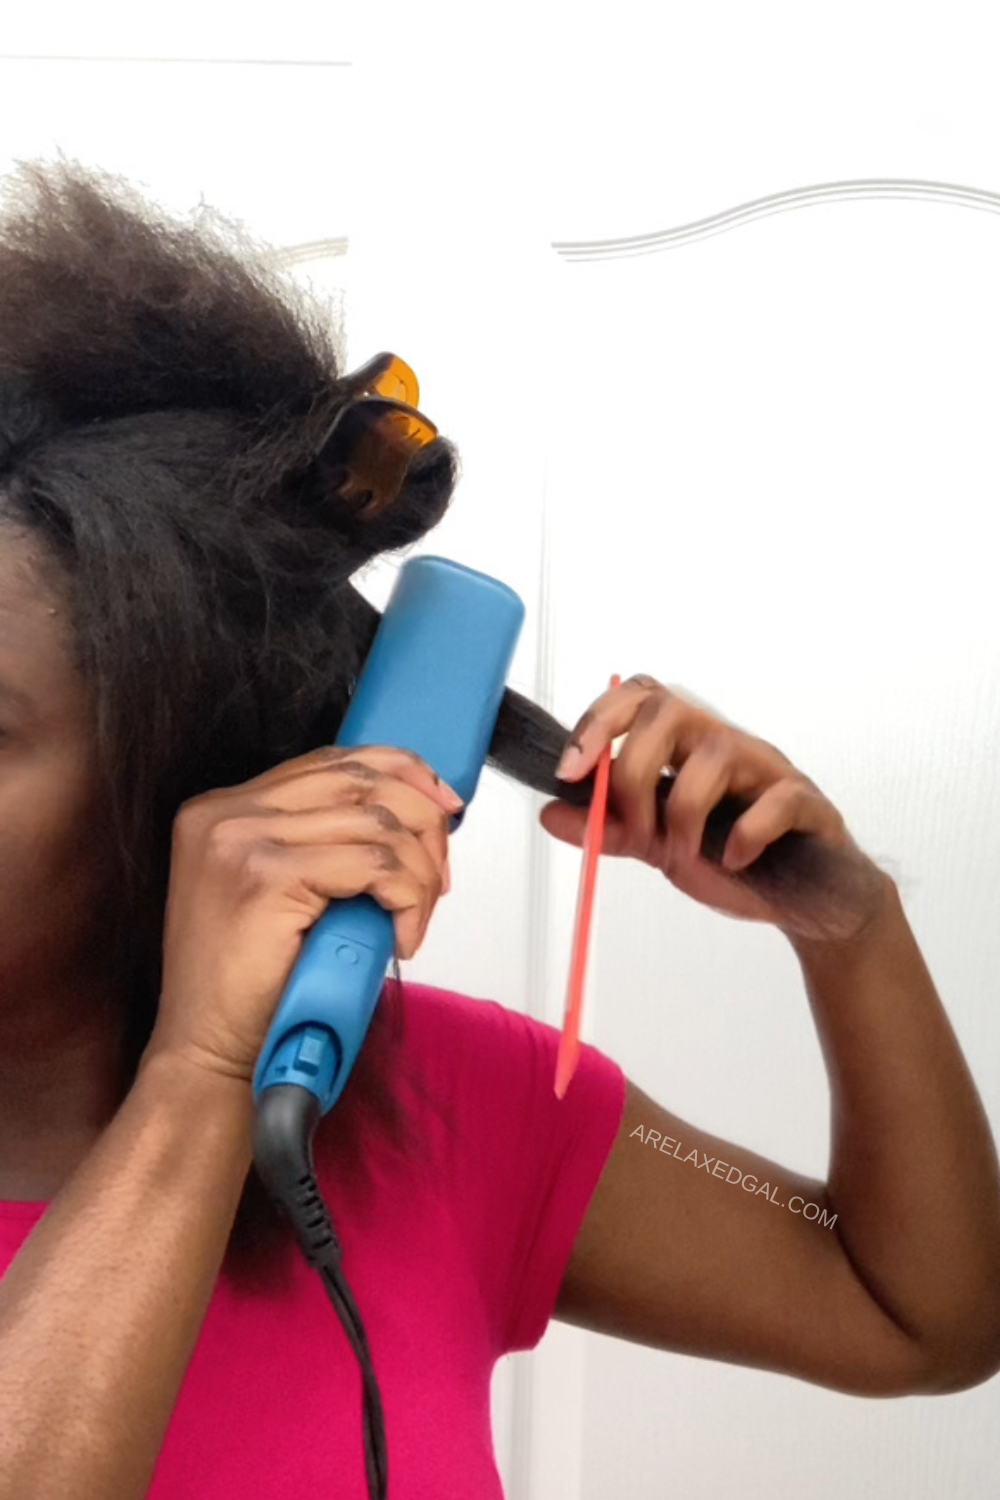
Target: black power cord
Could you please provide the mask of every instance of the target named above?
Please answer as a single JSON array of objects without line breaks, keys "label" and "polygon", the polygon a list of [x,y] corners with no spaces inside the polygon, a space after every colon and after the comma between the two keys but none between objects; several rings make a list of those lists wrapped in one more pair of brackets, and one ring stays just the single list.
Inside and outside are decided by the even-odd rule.
[{"label": "black power cord", "polygon": [[387,1500],[388,1464],[383,1407],[361,1316],[342,1270],[342,1249],[315,1175],[312,1142],[321,1114],[319,1101],[309,1090],[298,1085],[276,1085],[262,1091],[257,1104],[254,1128],[254,1161],[266,1189],[289,1218],[307,1260],[319,1272],[361,1367],[364,1392],[363,1424],[369,1500]]}]

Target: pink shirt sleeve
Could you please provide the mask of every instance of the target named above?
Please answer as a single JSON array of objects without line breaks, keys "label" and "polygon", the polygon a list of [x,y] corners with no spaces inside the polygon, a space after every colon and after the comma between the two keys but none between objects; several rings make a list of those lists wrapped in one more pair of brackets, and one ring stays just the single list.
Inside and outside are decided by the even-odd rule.
[{"label": "pink shirt sleeve", "polygon": [[531,1349],[539,1342],[551,1318],[575,1239],[617,1134],[624,1110],[626,1079],[619,1066],[593,1046],[582,1043],[577,1069],[562,1101],[553,1092],[559,1030],[498,1003],[423,986],[421,1004],[407,1024],[417,1027],[427,1077],[437,1076],[452,1119],[451,1188],[457,1233],[465,1240],[491,1318],[497,1355]]},{"label": "pink shirt sleeve", "polygon": [[[625,1079],[618,1065],[587,1045],[563,1102],[553,1095],[557,1029],[491,1001],[405,982],[402,1045],[392,1060],[392,1080],[409,1125],[410,1153],[404,1158],[382,1147],[377,1130],[360,1133],[357,1178],[333,1139],[315,1162],[344,1249],[347,1278],[371,1341],[389,1435],[391,1493],[400,1500],[450,1496],[503,1500],[491,1425],[490,1391],[497,1358],[536,1346],[551,1319],[572,1247],[618,1131],[624,1107]],[[218,1280],[164,1440],[149,1500],[272,1500],[365,1493],[359,1368],[320,1279],[293,1245],[270,1283],[250,1289],[223,1275]],[[0,1204],[0,1272],[46,1209],[42,1203]]]}]

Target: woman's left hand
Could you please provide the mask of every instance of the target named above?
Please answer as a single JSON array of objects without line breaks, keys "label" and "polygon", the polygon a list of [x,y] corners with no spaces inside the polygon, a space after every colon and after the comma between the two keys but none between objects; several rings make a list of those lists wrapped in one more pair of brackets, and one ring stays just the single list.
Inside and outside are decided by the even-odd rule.
[{"label": "woman's left hand", "polygon": [[[577,782],[593,770],[604,747],[623,734],[628,737],[611,764],[603,854],[640,859],[663,873],[680,891],[716,910],[741,919],[774,923],[791,935],[818,936],[822,933],[796,915],[767,900],[725,872],[751,864],[768,845],[793,828],[810,834],[833,849],[847,851],[870,867],[871,881],[860,881],[856,909],[838,927],[838,938],[848,937],[865,925],[881,907],[888,877],[862,852],[848,832],[841,815],[816,786],[774,746],[731,725],[648,676],[637,674],[594,700],[574,728],[572,738],[581,748],[559,779]],[[700,854],[706,817],[726,794],[750,796],[754,804],[737,819],[727,841],[722,868]],[[589,809],[554,800],[542,807],[539,822],[554,838],[581,848]],[[655,789],[666,767],[678,773],[665,805],[667,832],[658,826]]]}]

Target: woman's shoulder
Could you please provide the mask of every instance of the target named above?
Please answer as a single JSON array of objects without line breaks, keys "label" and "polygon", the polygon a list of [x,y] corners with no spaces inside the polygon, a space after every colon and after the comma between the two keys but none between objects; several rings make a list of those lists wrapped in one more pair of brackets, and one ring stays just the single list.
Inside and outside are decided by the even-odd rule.
[{"label": "woman's shoulder", "polygon": [[602,1096],[616,1104],[624,1097],[625,1080],[621,1068],[593,1044],[581,1043],[577,1068],[564,1100],[557,1099],[554,1088],[560,1033],[554,1025],[490,998],[433,984],[408,982],[404,985],[403,1018],[407,1059],[429,1083],[437,1083],[449,1097],[464,1096],[474,1108],[488,1105],[495,1118],[511,1111],[523,1110],[530,1100],[533,1113],[554,1119],[559,1115],[575,1115],[583,1101]]},{"label": "woman's shoulder", "polygon": [[429,1038],[433,1034],[448,1033],[457,1042],[464,1038],[481,1040],[502,1035],[509,1029],[509,1016],[517,1014],[494,998],[471,993],[428,982],[404,981],[400,987],[400,997],[407,1027],[415,1028],[415,1033]]},{"label": "woman's shoulder", "polygon": [[457,1064],[478,1078],[509,1066],[543,1066],[545,1057],[556,1057],[560,1033],[550,1024],[489,997],[426,982],[407,982],[403,984],[401,996],[405,1049],[411,1058],[419,1058],[423,1073],[436,1062],[440,1071],[453,1071]]},{"label": "woman's shoulder", "polygon": [[576,1234],[619,1127],[625,1106],[626,1080],[622,1069],[596,1046],[582,1042],[575,1073],[562,1099],[554,1091],[560,1032],[555,1026],[493,1000],[427,984],[409,984],[405,1024],[410,1037],[412,1059],[455,1129],[440,1138],[453,1216],[469,1246],[492,1318],[498,1351],[532,1348],[541,1337],[551,1315]]}]

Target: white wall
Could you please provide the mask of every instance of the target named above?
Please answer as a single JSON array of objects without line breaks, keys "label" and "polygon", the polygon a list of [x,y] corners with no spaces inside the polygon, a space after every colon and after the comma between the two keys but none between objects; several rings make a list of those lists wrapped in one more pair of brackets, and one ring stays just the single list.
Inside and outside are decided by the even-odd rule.
[{"label": "white wall", "polygon": [[[782,748],[839,806],[857,840],[896,874],[914,928],[995,1126],[1000,1129],[998,783],[993,748],[1000,739],[1000,674],[994,556],[1000,364],[998,101],[990,17],[982,4],[850,0],[824,12],[788,2],[673,4],[450,6],[330,8],[291,3],[266,16],[184,5],[149,22],[124,9],[46,10],[4,25],[3,51],[78,61],[0,61],[0,151],[8,160],[51,144],[134,177],[183,210],[204,196],[279,246],[350,238],[346,257],[316,251],[292,273],[345,296],[349,362],[388,347],[417,368],[426,410],[461,447],[465,472],[451,512],[424,547],[502,576],[524,597],[529,615],[510,680],[571,724],[616,670],[679,684]],[[507,1360],[495,1385],[498,1452],[511,1500],[714,1500],[721,1496],[981,1500],[994,1494],[1000,1447],[996,1381],[953,1397],[866,1402],[765,1373],[650,1351],[553,1323],[537,1353]],[[611,860],[602,869],[585,1033],[670,1110],[803,1172],[826,1175],[829,1095],[797,965],[781,935],[698,907],[649,870]],[[486,772],[472,816],[452,848],[455,885],[408,974],[561,1020],[579,857],[536,828],[539,797]],[[665,234],[637,255],[611,244],[583,259],[572,245]],[[382,564],[362,584],[381,606],[395,571]],[[773,199],[752,215],[719,220],[737,206]]]}]

